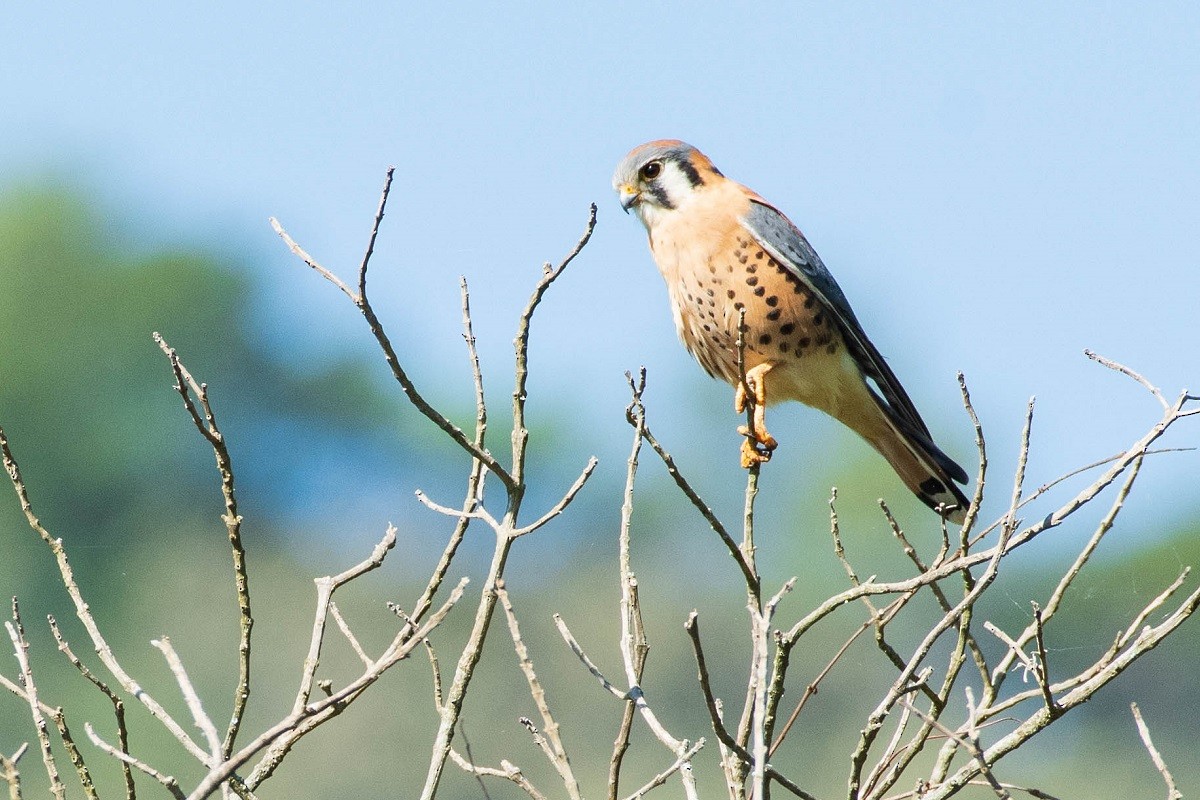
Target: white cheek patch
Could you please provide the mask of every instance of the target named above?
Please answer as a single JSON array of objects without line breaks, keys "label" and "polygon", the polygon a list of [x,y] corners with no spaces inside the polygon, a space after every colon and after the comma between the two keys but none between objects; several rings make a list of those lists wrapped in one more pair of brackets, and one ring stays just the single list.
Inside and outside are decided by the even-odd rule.
[{"label": "white cheek patch", "polygon": [[657,186],[665,193],[669,203],[677,209],[690,200],[695,191],[694,187],[688,177],[677,163],[666,162],[662,172],[656,182]]},{"label": "white cheek patch", "polygon": [[696,188],[677,164],[669,162],[664,165],[662,174],[643,190],[641,200],[635,207],[635,211],[645,227],[649,230],[666,217],[684,207],[695,197]]}]

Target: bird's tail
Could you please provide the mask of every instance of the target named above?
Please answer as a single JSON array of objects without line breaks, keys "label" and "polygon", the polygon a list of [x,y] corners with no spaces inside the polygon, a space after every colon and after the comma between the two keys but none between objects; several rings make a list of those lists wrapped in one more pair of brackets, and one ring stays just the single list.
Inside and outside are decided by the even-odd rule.
[{"label": "bird's tail", "polygon": [[953,523],[962,524],[970,503],[956,483],[967,483],[967,475],[961,467],[937,447],[925,432],[918,430],[891,410],[882,399],[874,397],[879,415],[871,420],[861,420],[865,424],[852,426],[887,460],[904,483],[921,501]]}]

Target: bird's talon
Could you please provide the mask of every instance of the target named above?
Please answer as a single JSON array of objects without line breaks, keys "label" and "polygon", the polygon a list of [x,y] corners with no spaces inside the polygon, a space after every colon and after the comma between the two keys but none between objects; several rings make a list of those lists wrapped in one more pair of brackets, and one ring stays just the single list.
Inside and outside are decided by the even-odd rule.
[{"label": "bird's talon", "polygon": [[778,446],[778,441],[771,435],[765,431],[752,431],[746,424],[738,427],[738,433],[745,437],[741,450],[741,466],[746,468],[769,461],[774,451]]},{"label": "bird's talon", "polygon": [[748,469],[752,467],[766,462],[771,459],[773,447],[760,446],[757,442],[749,438],[743,441],[740,461],[742,467]]}]

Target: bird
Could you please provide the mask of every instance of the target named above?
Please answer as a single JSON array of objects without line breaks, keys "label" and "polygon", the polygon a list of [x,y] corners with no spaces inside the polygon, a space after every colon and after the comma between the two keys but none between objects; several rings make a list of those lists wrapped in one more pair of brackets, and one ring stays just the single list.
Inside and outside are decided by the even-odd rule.
[{"label": "bird", "polygon": [[735,411],[748,413],[749,424],[738,429],[744,437],[740,462],[746,469],[768,460],[779,443],[765,428],[765,407],[791,399],[819,409],[853,430],[885,458],[908,489],[949,522],[962,523],[970,503],[956,484],[969,481],[963,468],[941,450],[896,375],[868,337],[844,293],[803,234],[782,212],[754,191],[724,176],[702,152],[680,140],[656,140],[636,147],[625,156],[614,173],[613,186],[626,213],[633,211],[646,229],[653,258],[666,283],[675,326],[684,345],[709,375],[733,385]]}]

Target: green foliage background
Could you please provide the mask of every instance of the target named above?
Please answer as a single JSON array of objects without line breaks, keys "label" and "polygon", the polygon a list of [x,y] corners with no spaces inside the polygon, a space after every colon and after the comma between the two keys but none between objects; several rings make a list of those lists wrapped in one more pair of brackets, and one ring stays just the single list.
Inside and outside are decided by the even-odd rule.
[{"label": "green foliage background", "polygon": [[[383,569],[351,587],[339,603],[371,651],[386,643],[395,624],[383,601],[412,603],[451,526],[410,501],[414,485],[447,503],[463,492],[463,460],[400,400],[368,343],[354,358],[308,366],[284,358],[255,324],[256,283],[246,259],[192,245],[151,245],[136,221],[90,197],[53,186],[28,185],[0,196],[0,415],[39,514],[53,535],[63,537],[86,597],[123,664],[181,720],[188,716],[150,639],[170,635],[220,727],[226,721],[235,677],[236,611],[213,456],[187,420],[150,331],[160,331],[211,392],[238,471],[255,614],[254,685],[243,742],[288,709],[311,627],[314,576],[336,572],[365,556],[390,518],[401,528],[400,544]],[[599,795],[620,708],[584,673],[556,635],[549,614],[560,611],[601,667],[617,675],[616,541],[621,469],[602,473],[564,518],[518,547],[508,581],[532,653],[589,796]],[[701,770],[709,794],[723,794],[682,623],[688,610],[699,607],[719,692],[734,706],[744,683],[744,604],[734,569],[655,464],[644,458],[635,523],[635,552],[653,648],[645,686],[652,703],[676,734],[709,739]],[[1200,787],[1196,701],[1200,637],[1193,623],[1092,703],[1000,767],[1004,776],[1066,797],[1119,798],[1161,795],[1159,780],[1138,742],[1127,704],[1137,699],[1185,792]],[[405,797],[420,785],[435,724],[427,664],[416,660],[397,666],[365,700],[301,744],[260,797]],[[1090,661],[1183,566],[1200,563],[1200,521],[1139,541],[1144,531],[1120,530],[1080,581],[1050,633],[1052,670]],[[86,720],[114,739],[108,705],[57,654],[43,619],[56,614],[79,654],[97,668],[46,548],[26,526],[13,495],[0,486],[0,594],[19,597],[43,700],[65,707],[78,741]],[[804,475],[765,473],[760,538],[768,584],[799,574],[802,581],[781,612],[789,619],[844,583],[829,549],[824,487],[873,482],[882,462],[867,459]],[[857,729],[890,669],[865,637],[819,695],[777,762],[821,796],[837,796]],[[547,790],[556,783],[516,718],[535,714],[502,625],[495,627],[468,702],[465,731],[480,764],[511,758]],[[1016,558],[984,617],[1011,631],[1027,621],[1030,598],[1043,598],[1087,531],[1072,528],[1057,534],[1060,545]],[[540,402],[535,439],[535,508],[548,506],[579,468],[568,444],[581,424],[574,410],[551,398]],[[863,501],[842,504],[846,545],[863,575],[904,569],[880,519]],[[134,752],[189,783],[199,772],[136,703],[129,703]],[[729,520],[736,519],[742,478],[726,464],[699,470],[682,442],[676,455]],[[793,666],[795,696],[844,638],[841,630],[823,625]],[[10,753],[34,734],[22,700],[0,695],[0,750]],[[469,624],[475,593],[473,589],[433,640],[449,673]],[[640,729],[626,779],[630,788],[671,761]],[[335,634],[329,639],[319,676],[340,683],[355,675],[359,664]],[[492,542],[483,529],[473,532],[451,577],[479,574]],[[83,749],[107,798],[119,789],[114,765],[85,742]],[[932,521],[902,500],[897,510],[927,547],[937,540]],[[481,797],[478,786],[450,767],[442,796]],[[40,795],[44,777],[33,751],[22,762],[27,797]],[[432,398],[468,421],[470,397],[450,397],[435,385]],[[492,797],[516,796],[507,785],[490,785]],[[493,431],[493,449],[506,439],[501,419]],[[856,608],[842,612],[848,626],[860,619]],[[0,669],[14,678],[15,661],[5,658]],[[897,644],[917,632],[897,629]],[[147,797],[159,790],[138,779]]]}]

